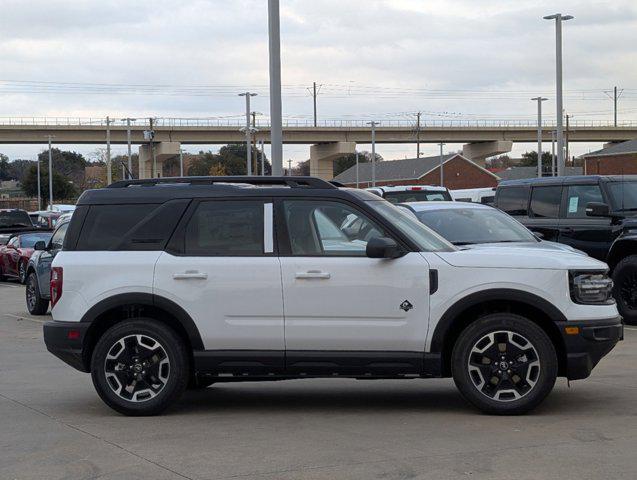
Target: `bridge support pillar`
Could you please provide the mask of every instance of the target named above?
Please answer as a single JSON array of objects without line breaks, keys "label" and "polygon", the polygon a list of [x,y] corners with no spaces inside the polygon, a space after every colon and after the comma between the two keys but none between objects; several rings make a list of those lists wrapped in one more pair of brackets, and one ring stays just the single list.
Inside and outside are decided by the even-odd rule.
[{"label": "bridge support pillar", "polygon": [[[155,142],[153,146],[157,169],[155,173],[155,177],[163,177],[163,162],[168,159],[179,155],[180,146],[181,146],[180,142]],[[139,179],[151,178],[153,170],[153,159],[149,144],[142,144],[139,148]]]},{"label": "bridge support pillar", "polygon": [[476,163],[484,167],[486,158],[492,156],[510,152],[512,149],[513,141],[497,140],[495,141],[480,142],[465,144],[463,147],[462,155]]},{"label": "bridge support pillar", "polygon": [[356,142],[335,142],[333,143],[323,143],[312,145],[310,149],[310,175],[321,178],[325,180],[329,180],[333,179],[333,161],[338,158],[350,154],[355,153],[356,147]]}]

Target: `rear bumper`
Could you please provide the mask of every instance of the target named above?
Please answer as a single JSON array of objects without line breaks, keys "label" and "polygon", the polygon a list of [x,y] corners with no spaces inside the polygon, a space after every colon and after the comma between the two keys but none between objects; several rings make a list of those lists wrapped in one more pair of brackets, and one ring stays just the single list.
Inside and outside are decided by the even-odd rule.
[{"label": "rear bumper", "polygon": [[[612,319],[577,321],[557,322],[564,342],[566,354],[566,367],[565,376],[570,380],[587,378],[600,360],[611,351],[624,335],[621,317],[617,317]],[[573,333],[572,327],[578,327],[577,333]],[[572,333],[568,334],[566,330],[567,326]]]},{"label": "rear bumper", "polygon": [[83,346],[86,333],[91,323],[73,322],[50,321],[43,324],[44,341],[47,348],[50,352],[71,366],[83,372],[88,372],[83,355]]}]

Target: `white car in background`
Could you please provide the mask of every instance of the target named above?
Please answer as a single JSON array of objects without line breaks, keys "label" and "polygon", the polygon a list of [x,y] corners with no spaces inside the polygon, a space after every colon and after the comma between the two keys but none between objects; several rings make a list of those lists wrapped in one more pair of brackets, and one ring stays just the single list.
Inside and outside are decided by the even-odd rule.
[{"label": "white car in background", "polygon": [[493,205],[495,198],[496,187],[488,187],[486,188],[478,188],[464,189],[450,190],[450,195],[454,201],[478,203],[489,205]]},{"label": "white car in background", "polygon": [[400,186],[379,186],[367,188],[366,190],[383,198],[392,203],[414,202],[425,201],[448,201],[452,200],[452,196],[447,188],[439,186],[423,185],[404,185]]}]

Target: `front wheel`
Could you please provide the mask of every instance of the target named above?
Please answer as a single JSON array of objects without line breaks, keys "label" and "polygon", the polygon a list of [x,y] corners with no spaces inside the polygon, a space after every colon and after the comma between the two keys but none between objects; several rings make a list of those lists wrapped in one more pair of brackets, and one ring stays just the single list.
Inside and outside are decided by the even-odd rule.
[{"label": "front wheel", "polygon": [[452,373],[456,386],[467,400],[485,413],[501,415],[513,415],[526,413],[540,404],[552,389],[556,380],[558,368],[556,351],[549,337],[541,328],[528,319],[518,315],[507,313],[497,313],[483,316],[464,330],[455,344],[452,355]]},{"label": "front wheel", "polygon": [[617,307],[621,316],[626,324],[637,325],[637,255],[631,255],[621,260],[616,266],[612,276],[614,284],[613,291],[613,295],[617,303]]},{"label": "front wheel", "polygon": [[91,372],[94,385],[99,395],[105,403],[115,410],[126,415],[137,415],[142,416],[159,414],[176,401],[186,388],[189,377],[189,363],[184,344],[180,338],[170,327],[151,319],[136,319],[116,324],[105,332],[99,340],[92,355]]}]

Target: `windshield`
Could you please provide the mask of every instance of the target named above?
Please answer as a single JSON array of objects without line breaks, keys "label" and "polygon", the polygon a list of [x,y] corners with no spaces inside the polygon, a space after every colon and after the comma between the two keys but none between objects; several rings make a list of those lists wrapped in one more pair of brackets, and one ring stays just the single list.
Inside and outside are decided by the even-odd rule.
[{"label": "windshield", "polygon": [[33,226],[27,211],[15,210],[9,211],[0,211],[0,227],[5,227],[22,226],[29,227]]},{"label": "windshield", "polygon": [[436,233],[419,222],[403,209],[391,204],[390,202],[379,200],[381,201],[367,201],[367,204],[387,220],[402,233],[418,246],[420,251],[453,251],[454,247],[443,238]]},{"label": "windshield", "polygon": [[637,211],[637,182],[609,182],[607,185],[614,204],[614,210],[623,211]]},{"label": "windshield", "polygon": [[20,244],[21,248],[33,248],[37,241],[43,241],[47,242],[51,237],[51,233],[34,233],[32,234],[26,234],[20,236]]},{"label": "windshield", "polygon": [[415,212],[419,220],[454,244],[458,245],[488,243],[513,242],[534,242],[538,239],[527,229],[513,218],[494,208],[454,208],[450,209],[431,210]]},{"label": "windshield", "polygon": [[399,191],[387,192],[383,195],[385,199],[392,203],[416,202],[421,201],[452,201],[450,194],[446,191],[411,190],[408,191]]}]

